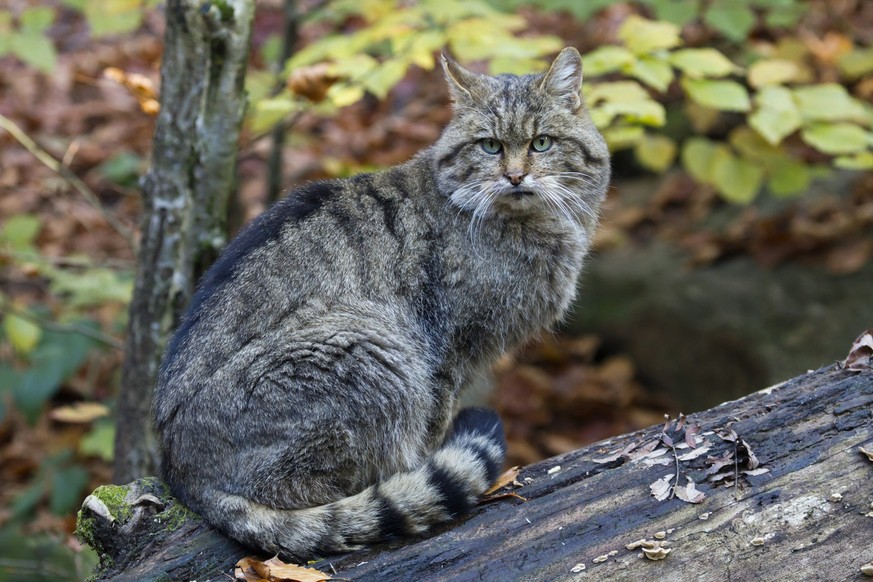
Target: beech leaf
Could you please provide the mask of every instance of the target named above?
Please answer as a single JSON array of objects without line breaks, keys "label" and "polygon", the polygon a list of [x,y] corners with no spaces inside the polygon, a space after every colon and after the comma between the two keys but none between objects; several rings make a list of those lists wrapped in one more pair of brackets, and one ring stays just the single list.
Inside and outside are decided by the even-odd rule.
[{"label": "beech leaf", "polygon": [[752,108],[748,92],[744,86],[734,81],[725,80],[694,79],[685,77],[681,84],[691,99],[700,105],[723,111],[745,112]]},{"label": "beech leaf", "polygon": [[650,485],[650,493],[659,501],[666,500],[669,496],[672,488],[671,483],[676,474],[670,473],[659,479]]},{"label": "beech leaf", "polygon": [[672,48],[680,44],[679,28],[672,23],[660,21],[652,21],[636,15],[630,15],[619,28],[618,36],[630,50],[637,54],[646,54],[656,50]]},{"label": "beech leaf", "polygon": [[673,51],[670,56],[669,60],[672,65],[691,78],[724,77],[734,72],[738,69],[730,60],[717,50],[712,48],[690,48]]}]

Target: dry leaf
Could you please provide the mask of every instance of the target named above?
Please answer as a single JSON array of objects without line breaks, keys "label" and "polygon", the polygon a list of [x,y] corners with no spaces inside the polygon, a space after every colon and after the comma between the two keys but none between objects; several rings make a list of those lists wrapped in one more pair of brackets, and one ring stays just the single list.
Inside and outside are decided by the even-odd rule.
[{"label": "dry leaf", "polygon": [[114,67],[109,67],[104,70],[104,76],[124,86],[137,100],[142,111],[153,116],[158,114],[160,108],[155,88],[150,78],[140,74],[126,72]]},{"label": "dry leaf", "polygon": [[650,493],[659,501],[666,500],[669,496],[672,488],[671,483],[676,474],[670,473],[659,479],[650,485]]},{"label": "dry leaf", "polygon": [[622,449],[609,454],[605,457],[600,458],[596,459],[592,459],[592,462],[600,464],[614,461],[623,456],[628,454],[637,447],[638,443],[632,442]]},{"label": "dry leaf", "polygon": [[758,468],[754,470],[747,470],[741,471],[742,473],[746,475],[753,476],[764,474],[769,472],[769,469],[765,468]]},{"label": "dry leaf", "polygon": [[846,359],[839,363],[840,367],[847,370],[857,372],[873,369],[873,330],[867,330],[858,337],[853,343]]},{"label": "dry leaf", "polygon": [[329,89],[339,78],[333,71],[332,65],[328,63],[320,63],[298,68],[292,71],[287,81],[287,87],[293,93],[316,103],[323,101],[326,97]]},{"label": "dry leaf", "polygon": [[71,405],[59,407],[51,411],[49,415],[51,419],[59,422],[74,423],[88,423],[108,415],[109,411],[108,407],[102,404],[94,402],[78,402]]},{"label": "dry leaf", "polygon": [[757,458],[754,454],[751,448],[745,440],[741,439],[740,438],[739,443],[741,448],[744,449],[748,456],[748,459],[745,464],[748,469],[753,470],[757,469],[760,463]]},{"label": "dry leaf", "polygon": [[680,487],[677,485],[674,489],[677,497],[686,502],[694,504],[700,503],[705,499],[705,494],[697,489],[695,483],[689,478],[685,487]]},{"label": "dry leaf", "polygon": [[235,568],[235,579],[247,582],[263,581],[268,582],[323,582],[331,579],[330,575],[311,568],[285,563],[276,556],[264,562],[250,555],[238,561]]},{"label": "dry leaf", "polygon": [[482,495],[485,496],[490,495],[500,489],[515,482],[520,472],[520,468],[517,465],[509,469],[497,478],[494,482]]},{"label": "dry leaf", "polygon": [[682,455],[678,457],[678,461],[686,461],[691,460],[700,456],[706,453],[710,450],[709,446],[702,446],[704,447],[694,448],[689,452]]},{"label": "dry leaf", "polygon": [[864,447],[859,447],[859,451],[863,454],[867,456],[867,458],[871,461],[873,461],[873,451],[866,450]]}]

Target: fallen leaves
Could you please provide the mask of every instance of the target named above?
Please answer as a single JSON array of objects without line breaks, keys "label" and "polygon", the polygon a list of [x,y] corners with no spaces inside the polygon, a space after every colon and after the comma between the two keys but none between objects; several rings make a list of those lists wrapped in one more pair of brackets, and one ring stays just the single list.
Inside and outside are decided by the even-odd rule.
[{"label": "fallen leaves", "polygon": [[234,579],[238,581],[249,582],[323,582],[331,579],[330,575],[312,568],[285,563],[277,557],[262,561],[252,556],[248,556],[239,560],[235,566]]},{"label": "fallen leaves", "polygon": [[837,363],[841,369],[853,372],[858,372],[867,371],[873,369],[873,330],[868,330],[863,333],[853,342],[848,355],[845,360]]}]

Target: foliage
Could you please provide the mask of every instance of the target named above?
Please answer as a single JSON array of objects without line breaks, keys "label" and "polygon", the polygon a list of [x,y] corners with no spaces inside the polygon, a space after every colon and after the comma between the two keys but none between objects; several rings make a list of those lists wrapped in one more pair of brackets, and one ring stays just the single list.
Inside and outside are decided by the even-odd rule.
[{"label": "foliage", "polygon": [[[271,98],[263,97],[272,84],[269,78],[253,76],[249,86],[253,99],[252,127],[256,131],[263,131],[291,113],[308,108],[311,100],[320,102],[319,111],[328,114],[359,101],[367,92],[381,99],[404,78],[409,68],[414,65],[427,70],[434,69],[436,52],[444,49],[466,60],[486,60],[491,73],[526,73],[542,66],[542,57],[557,52],[564,45],[560,39],[551,35],[517,36],[513,34],[525,28],[526,22],[521,16],[502,12],[479,0],[424,0],[412,5],[396,0],[336,0],[314,15],[314,19],[336,23],[352,17],[360,18],[366,25],[350,33],[331,34],[305,47],[287,62],[285,72],[292,90]],[[309,72],[315,83],[304,83]]]},{"label": "foliage", "polygon": [[[633,147],[640,165],[661,173],[673,165],[669,152],[679,152],[682,165],[699,182],[713,186],[727,201],[749,203],[765,184],[775,196],[805,192],[813,175],[822,170],[806,162],[800,144],[832,158],[834,166],[850,168],[873,168],[873,110],[856,99],[840,84],[803,82],[804,54],[772,58],[758,55],[748,68],[741,68],[715,48],[684,48],[679,28],[670,23],[650,21],[638,16],[629,16],[618,31],[619,45],[604,45],[582,57],[589,82],[586,89],[593,116],[614,150]],[[680,149],[671,136],[646,133],[643,127],[663,127],[667,118],[652,94],[663,94],[676,85],[681,88],[688,117],[700,120],[700,134],[713,127],[720,114],[738,115],[724,142],[697,135],[684,140]],[[869,50],[857,49],[847,54],[842,70],[858,76],[873,70]],[[590,78],[608,76],[613,80],[590,82]]]}]

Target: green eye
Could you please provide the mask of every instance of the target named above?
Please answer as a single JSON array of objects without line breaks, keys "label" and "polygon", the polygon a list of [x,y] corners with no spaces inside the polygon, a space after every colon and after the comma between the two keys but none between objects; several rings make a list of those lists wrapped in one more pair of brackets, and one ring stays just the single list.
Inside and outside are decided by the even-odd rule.
[{"label": "green eye", "polygon": [[482,148],[486,153],[491,154],[495,154],[499,153],[502,149],[502,144],[498,141],[491,138],[484,138],[480,143]]},{"label": "green eye", "polygon": [[551,148],[553,141],[549,136],[542,135],[534,138],[531,143],[531,147],[534,151],[539,152],[544,152]]}]

